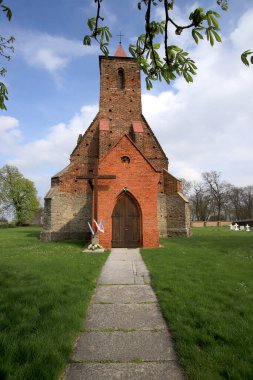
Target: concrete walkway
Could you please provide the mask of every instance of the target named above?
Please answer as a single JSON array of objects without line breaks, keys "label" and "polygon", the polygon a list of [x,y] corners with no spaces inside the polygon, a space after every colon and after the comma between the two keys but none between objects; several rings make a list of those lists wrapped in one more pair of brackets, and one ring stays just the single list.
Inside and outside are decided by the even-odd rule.
[{"label": "concrete walkway", "polygon": [[102,270],[95,293],[89,306],[87,318],[83,326],[85,332],[81,333],[74,349],[72,360],[68,367],[65,380],[126,380],[150,380],[183,380],[183,376],[177,362],[171,338],[165,323],[159,310],[156,297],[149,283],[149,274],[138,249],[113,249]]}]

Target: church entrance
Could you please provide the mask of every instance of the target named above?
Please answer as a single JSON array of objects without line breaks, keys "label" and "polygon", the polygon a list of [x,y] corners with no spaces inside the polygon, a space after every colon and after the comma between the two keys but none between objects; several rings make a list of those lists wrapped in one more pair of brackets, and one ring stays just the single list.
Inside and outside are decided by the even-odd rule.
[{"label": "church entrance", "polygon": [[112,218],[112,247],[115,248],[125,247],[126,248],[133,248],[140,247],[141,243],[141,229],[140,227],[141,223],[140,210],[136,200],[129,194],[124,192],[118,199],[113,211]]}]

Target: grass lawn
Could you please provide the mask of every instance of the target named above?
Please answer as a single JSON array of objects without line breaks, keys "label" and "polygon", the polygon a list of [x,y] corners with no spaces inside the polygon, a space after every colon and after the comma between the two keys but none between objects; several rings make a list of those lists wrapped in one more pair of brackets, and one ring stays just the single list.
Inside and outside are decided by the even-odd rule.
[{"label": "grass lawn", "polygon": [[83,244],[79,242],[63,242],[47,243],[39,241],[39,228],[18,228],[0,229],[0,380],[53,380],[58,378],[70,357],[72,348],[75,338],[79,333],[92,292],[96,285],[96,279],[108,254],[84,254],[82,250]]},{"label": "grass lawn", "polygon": [[142,249],[142,255],[151,274],[153,287],[158,297],[163,314],[168,323],[173,336],[180,361],[190,380],[216,380],[220,379],[243,380],[253,380],[253,233],[231,231],[227,228],[194,228],[192,238],[178,238],[162,239],[163,248],[157,249]]}]

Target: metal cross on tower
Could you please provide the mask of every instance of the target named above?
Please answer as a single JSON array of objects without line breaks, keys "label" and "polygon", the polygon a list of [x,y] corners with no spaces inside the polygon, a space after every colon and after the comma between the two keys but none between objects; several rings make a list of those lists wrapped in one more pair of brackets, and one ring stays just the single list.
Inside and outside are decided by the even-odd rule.
[{"label": "metal cross on tower", "polygon": [[119,35],[116,35],[120,37],[120,39],[119,43],[121,44],[121,37],[125,35],[122,35],[121,33],[121,31]]}]

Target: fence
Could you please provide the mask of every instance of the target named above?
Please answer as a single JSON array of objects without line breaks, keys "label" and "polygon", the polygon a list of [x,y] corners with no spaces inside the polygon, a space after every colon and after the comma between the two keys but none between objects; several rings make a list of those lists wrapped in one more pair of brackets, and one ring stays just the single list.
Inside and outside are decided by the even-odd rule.
[{"label": "fence", "polygon": [[219,227],[231,225],[232,221],[192,221],[191,223],[191,227]]}]

